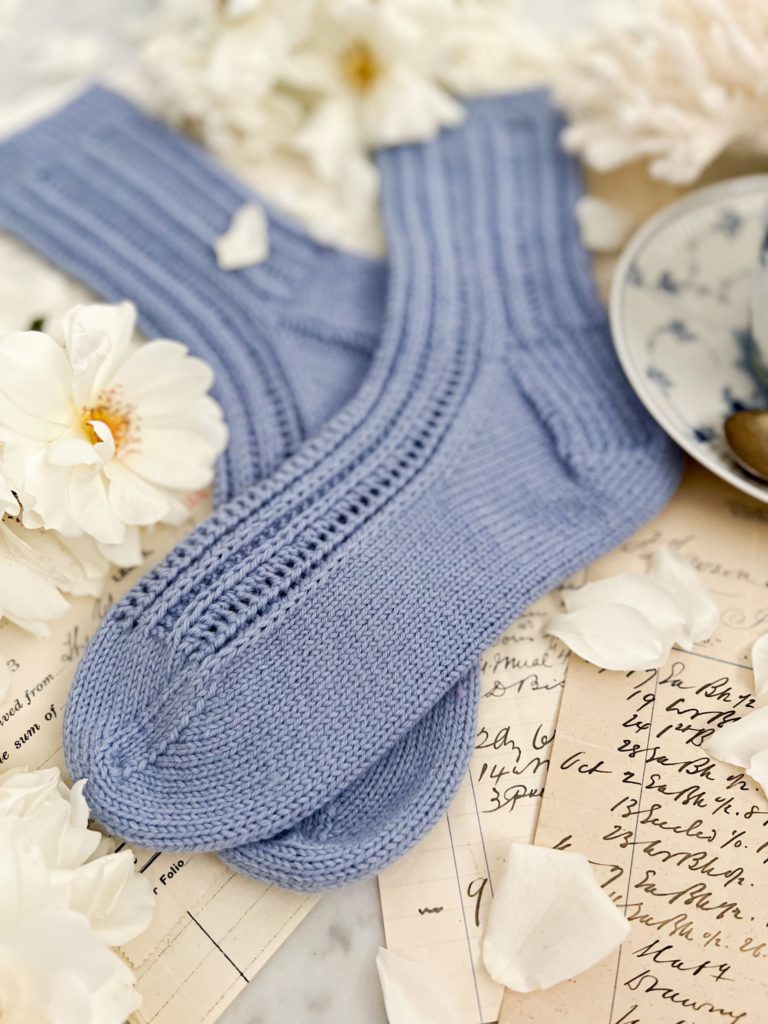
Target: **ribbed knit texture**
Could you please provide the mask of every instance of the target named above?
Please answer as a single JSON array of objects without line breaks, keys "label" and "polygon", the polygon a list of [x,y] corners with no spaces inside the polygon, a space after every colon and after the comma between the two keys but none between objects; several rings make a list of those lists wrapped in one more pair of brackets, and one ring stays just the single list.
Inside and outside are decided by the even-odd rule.
[{"label": "ribbed knit texture", "polygon": [[330,422],[266,479],[221,508],[108,615],[81,662],[66,713],[65,745],[72,774],[89,778],[88,797],[102,822],[133,841],[166,848],[223,849],[269,838],[306,819],[368,770],[471,670],[484,647],[537,595],[626,536],[667,498],[678,479],[679,459],[636,402],[618,367],[571,211],[580,188],[576,167],[557,150],[559,119],[542,94],[474,102],[466,125],[428,144],[389,150],[380,157],[391,261],[384,329],[369,372],[356,395]]},{"label": "ribbed knit texture", "polygon": [[[145,333],[184,338],[195,352],[216,362],[218,392],[234,435],[227,462],[220,465],[218,496],[264,474],[270,463],[261,454],[275,447],[252,442],[274,430],[274,422],[291,422],[310,434],[354,392],[364,374],[381,327],[387,273],[383,263],[341,254],[317,245],[269,210],[271,251],[268,263],[233,274],[217,269],[211,245],[240,203],[254,197],[199,149],[107,90],[95,87],[60,113],[28,130],[0,150],[5,186],[0,193],[0,221],[108,299],[136,299]],[[384,865],[417,840],[442,813],[466,767],[473,742],[478,685],[473,671],[360,779],[291,832],[247,849],[248,870],[301,890],[334,885]],[[277,393],[269,385],[269,373],[290,386]],[[210,310],[226,310],[211,328]]]}]

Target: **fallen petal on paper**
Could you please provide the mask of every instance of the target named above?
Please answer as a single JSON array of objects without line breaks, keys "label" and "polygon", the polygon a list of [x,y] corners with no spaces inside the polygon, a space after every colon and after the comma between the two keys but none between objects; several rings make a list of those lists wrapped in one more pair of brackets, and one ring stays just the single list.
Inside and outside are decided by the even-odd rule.
[{"label": "fallen petal on paper", "polygon": [[511,842],[532,842],[547,769],[569,652],[557,639],[543,634],[543,626],[560,604],[558,592],[541,598],[513,623],[483,656],[477,738],[470,769],[447,813],[421,843],[381,875],[379,881],[387,947],[438,971],[463,1024],[497,1020],[504,987],[492,979],[482,962],[482,942],[489,909]]},{"label": "fallen petal on paper", "polygon": [[650,621],[637,609],[627,605],[595,604],[556,616],[548,624],[547,631],[558,638],[583,659],[606,669],[617,670],[632,670],[658,666],[664,662],[672,644],[664,628]]},{"label": "fallen petal on paper", "polygon": [[529,992],[549,988],[582,973],[617,949],[628,935],[631,926],[597,882],[588,860],[581,854],[516,843],[509,848],[505,870],[492,902],[483,947],[483,957],[486,968],[495,980],[518,992]]},{"label": "fallen petal on paper", "polygon": [[720,761],[743,768],[762,788],[768,795],[768,706],[753,711],[736,720],[722,725],[714,735],[703,744],[704,748],[709,755]]},{"label": "fallen petal on paper", "polygon": [[268,221],[263,208],[257,203],[246,203],[237,210],[233,216],[227,231],[216,240],[215,249],[219,268],[227,271],[240,269],[259,264],[267,259],[269,251]]},{"label": "fallen petal on paper", "polygon": [[661,545],[655,550],[651,561],[650,576],[666,588],[676,601],[684,615],[685,628],[676,638],[676,642],[687,649],[693,644],[708,640],[718,625],[720,618],[720,614],[718,606],[709,593],[702,580],[702,576],[684,559],[676,555],[668,545]]},{"label": "fallen petal on paper", "polygon": [[578,589],[564,592],[565,613],[555,616],[547,626],[547,632],[559,638],[580,657],[604,669],[626,671],[661,667],[675,643],[689,650],[693,644],[709,639],[719,620],[719,610],[695,569],[664,545],[653,551],[649,574],[627,572],[588,583]]},{"label": "fallen petal on paper", "polygon": [[[523,994],[506,990],[499,1024],[693,1024],[765,1024],[768,983],[764,967],[768,948],[768,879],[766,875],[768,800],[757,782],[768,782],[768,709],[757,710],[749,656],[752,645],[764,630],[768,568],[768,522],[764,507],[694,468],[667,510],[594,568],[596,575],[633,571],[652,562],[660,542],[665,542],[706,582],[723,615],[709,641],[689,651],[674,650],[662,668],[627,672],[602,671],[574,657],[570,661],[536,836],[538,846],[576,851],[588,857],[603,892],[622,910],[632,929],[619,950],[583,973],[548,990]],[[692,637],[700,635],[711,609],[688,605]]]},{"label": "fallen petal on paper", "polygon": [[758,698],[762,698],[768,695],[768,632],[757,639],[754,643],[751,650],[751,660],[754,676],[754,686],[755,692]]},{"label": "fallen petal on paper", "polygon": [[407,958],[381,947],[378,953],[376,962],[383,993],[389,1024],[458,1024],[462,1024],[462,1019],[457,1012],[455,1003],[450,997],[450,991],[445,979],[433,967]]}]

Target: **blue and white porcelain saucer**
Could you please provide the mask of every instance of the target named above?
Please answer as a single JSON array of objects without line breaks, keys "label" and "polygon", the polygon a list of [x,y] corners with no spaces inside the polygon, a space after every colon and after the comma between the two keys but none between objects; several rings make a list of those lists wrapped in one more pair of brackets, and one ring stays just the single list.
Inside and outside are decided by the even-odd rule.
[{"label": "blue and white porcelain saucer", "polygon": [[723,421],[730,413],[745,409],[768,407],[768,379],[750,327],[750,295],[759,266],[768,213],[768,174],[727,181],[696,191],[658,213],[631,240],[617,265],[611,296],[611,320],[616,351],[632,386],[655,419],[672,438],[703,465],[744,492],[768,503],[768,486],[748,475],[733,460],[724,441]]}]

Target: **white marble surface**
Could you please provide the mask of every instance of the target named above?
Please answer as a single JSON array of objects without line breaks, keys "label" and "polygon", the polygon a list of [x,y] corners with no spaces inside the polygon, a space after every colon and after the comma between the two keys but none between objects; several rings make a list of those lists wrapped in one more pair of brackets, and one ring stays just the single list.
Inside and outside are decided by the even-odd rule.
[{"label": "white marble surface", "polygon": [[316,907],[220,1019],[222,1024],[387,1024],[375,964],[375,955],[383,940],[377,881],[370,879],[325,895]]},{"label": "white marble surface", "polygon": [[[383,938],[377,883],[372,879],[327,895],[221,1018],[221,1024],[387,1024],[375,966],[375,953]],[[121,65],[130,66],[130,20],[153,6],[150,0],[68,0],[23,0],[31,29],[27,48],[7,48],[0,63],[0,134],[44,113],[47,104],[57,106],[49,88],[36,89],[42,75],[44,86],[59,85],[62,91],[76,92],[82,83],[68,75],[66,54],[41,67],[38,58],[45,41],[46,27],[66,30],[109,44],[101,56],[94,50],[92,72],[98,74],[100,61],[109,69],[111,81],[121,77]],[[536,5],[524,4],[536,21],[559,36],[584,23],[592,12],[609,8],[612,15],[626,0],[537,0]],[[3,26],[0,20],[0,45],[3,41]]]}]

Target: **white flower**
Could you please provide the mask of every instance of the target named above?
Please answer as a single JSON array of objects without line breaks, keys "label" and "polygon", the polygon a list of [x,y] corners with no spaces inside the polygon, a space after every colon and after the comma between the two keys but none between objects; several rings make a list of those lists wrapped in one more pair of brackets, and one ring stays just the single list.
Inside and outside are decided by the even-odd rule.
[{"label": "white flower", "polygon": [[[20,524],[21,507],[16,496],[0,471],[0,616],[37,635],[49,635],[49,622],[62,616],[70,606],[61,593],[96,596],[101,591],[108,569],[108,562],[89,538],[64,538],[53,532],[27,529]],[[0,700],[7,689],[7,679],[0,678]]]},{"label": "white flower", "polygon": [[409,17],[405,8],[367,0],[328,0],[320,6],[311,39],[287,58],[281,77],[283,81],[311,97],[309,118],[293,140],[293,145],[308,154],[320,176],[333,179],[343,171],[352,153],[377,147],[422,140],[435,136],[442,127],[459,124],[464,117],[464,108],[435,81],[440,56],[430,37],[415,19]]},{"label": "white flower", "polygon": [[151,22],[142,51],[143,63],[157,92],[158,112],[206,143],[212,150],[236,166],[262,158],[289,139],[300,122],[302,111],[300,101],[274,89],[279,70],[297,39],[304,34],[311,5],[307,0],[299,0],[287,6],[275,0],[265,0],[242,12],[222,6],[215,0],[197,0],[180,4],[174,0],[163,5]]},{"label": "white flower", "polygon": [[765,60],[768,49],[768,8],[762,0],[657,0],[633,6],[634,17],[629,25],[607,23],[584,39],[562,65],[557,92],[572,121],[564,134],[565,144],[599,170],[608,170],[635,160],[647,160],[652,176],[682,185],[694,181],[719,154],[736,145],[756,154],[768,153],[768,73]]},{"label": "white flower", "polygon": [[16,492],[24,494],[24,525],[56,530],[69,539],[85,534],[104,545],[136,547],[138,528],[180,516],[181,493],[206,486],[212,478],[214,461],[226,443],[226,431],[219,406],[206,394],[212,382],[211,370],[176,341],[161,340],[139,344],[134,341],[135,309],[129,302],[114,306],[96,305],[74,307],[62,320],[62,344],[43,332],[17,332],[0,339],[0,440],[4,442],[3,463]]},{"label": "white flower", "polygon": [[35,772],[11,771],[0,777],[0,1019],[11,1024],[121,1024],[140,1004],[132,973],[124,961],[108,947],[132,940],[149,925],[154,899],[149,883],[135,872],[131,851],[110,852],[110,843],[88,827],[88,811],[79,782],[71,790],[62,783],[57,768]]}]

